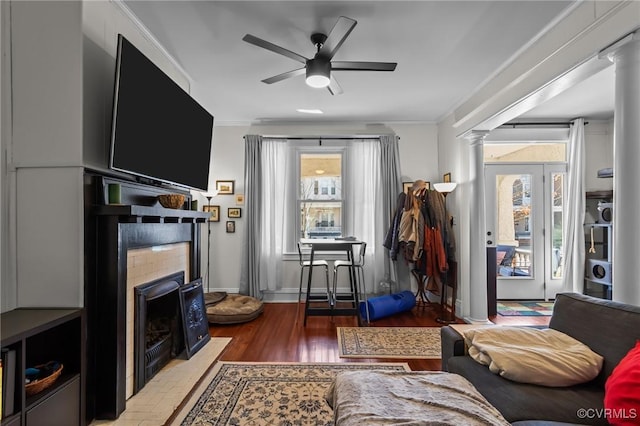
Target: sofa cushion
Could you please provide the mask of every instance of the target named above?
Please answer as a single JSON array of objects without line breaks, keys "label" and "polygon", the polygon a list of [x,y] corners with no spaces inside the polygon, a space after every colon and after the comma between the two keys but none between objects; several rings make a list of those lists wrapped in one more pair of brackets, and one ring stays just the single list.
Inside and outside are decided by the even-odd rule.
[{"label": "sofa cushion", "polygon": [[640,338],[640,307],[574,293],[559,293],[556,298],[549,327],[560,331],[584,343],[597,353],[604,357],[603,368],[596,380],[602,387],[614,368]]},{"label": "sofa cushion", "polygon": [[552,329],[538,329],[523,327],[508,327],[489,327],[468,330],[464,334],[470,356],[478,362],[489,367],[490,371],[507,379],[519,382],[558,387],[569,386],[593,380],[599,374],[602,364],[602,357],[589,349],[585,344],[559,331]]},{"label": "sofa cushion", "polygon": [[615,367],[612,373],[605,384],[605,392],[604,405],[612,414],[609,418],[610,425],[640,425],[640,341],[638,341],[635,346],[621,361],[619,365]]},{"label": "sofa cushion", "polygon": [[606,418],[580,418],[578,414],[580,409],[591,408],[602,412],[603,408],[604,389],[591,383],[560,388],[552,388],[529,384],[510,381],[490,372],[487,367],[476,362],[468,356],[453,356],[448,363],[448,372],[459,374],[469,380],[488,401],[500,411],[507,421],[511,422],[536,419],[580,424],[603,425],[608,425]]}]

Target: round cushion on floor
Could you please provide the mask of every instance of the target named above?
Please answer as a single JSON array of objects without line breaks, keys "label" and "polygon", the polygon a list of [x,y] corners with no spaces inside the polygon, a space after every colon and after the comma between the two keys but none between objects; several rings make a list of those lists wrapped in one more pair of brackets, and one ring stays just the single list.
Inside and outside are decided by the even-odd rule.
[{"label": "round cushion on floor", "polygon": [[212,306],[207,306],[206,310],[209,323],[224,324],[230,324],[246,322],[254,319],[263,312],[263,302],[253,297],[249,296],[234,294],[230,294],[220,302]]},{"label": "round cushion on floor", "polygon": [[219,292],[212,292],[204,293],[205,305],[207,306],[216,304],[223,300],[227,297],[227,293],[223,291]]}]

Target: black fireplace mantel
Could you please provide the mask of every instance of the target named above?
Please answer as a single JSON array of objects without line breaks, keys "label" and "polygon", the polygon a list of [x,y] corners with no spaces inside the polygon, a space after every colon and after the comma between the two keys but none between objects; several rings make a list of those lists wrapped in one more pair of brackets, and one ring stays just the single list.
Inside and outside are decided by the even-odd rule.
[{"label": "black fireplace mantel", "polygon": [[88,418],[115,419],[124,411],[126,403],[126,308],[127,250],[186,242],[190,244],[189,265],[190,276],[184,278],[189,282],[200,277],[201,271],[200,259],[201,237],[200,227],[211,215],[207,212],[164,208],[157,203],[157,195],[169,191],[129,182],[122,182],[122,200],[126,205],[106,205],[106,186],[114,179],[86,172],[85,185],[85,199],[89,203],[85,206],[86,278],[85,304],[90,319],[87,332],[89,365],[93,366],[88,386]]},{"label": "black fireplace mantel", "polygon": [[205,223],[211,213],[188,210],[172,209],[156,206],[126,205],[96,205],[94,211],[97,216],[114,216],[119,217],[121,222],[135,222],[158,223]]}]

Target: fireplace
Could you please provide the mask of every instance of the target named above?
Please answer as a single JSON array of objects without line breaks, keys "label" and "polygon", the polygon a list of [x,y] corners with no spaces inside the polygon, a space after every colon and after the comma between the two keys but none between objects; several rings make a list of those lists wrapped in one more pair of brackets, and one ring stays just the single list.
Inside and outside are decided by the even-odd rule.
[{"label": "fireplace", "polygon": [[[163,188],[158,188],[92,173],[85,173],[86,222],[85,294],[88,320],[87,345],[89,359],[87,377],[87,417],[99,419],[116,419],[125,409],[127,399],[134,394],[136,376],[134,323],[135,288],[178,272],[183,272],[185,283],[200,277],[201,224],[205,223],[210,215],[205,212],[163,208],[157,202],[157,196],[168,191]],[[156,370],[165,360],[168,347],[165,343],[153,348],[152,360],[143,369]],[[121,184],[121,205],[107,205],[107,186],[111,183]],[[164,295],[172,306],[180,313],[180,290]],[[180,336],[182,351],[186,348],[181,317],[178,325],[169,325]],[[152,299],[145,304],[152,310],[164,311],[166,307],[157,307]],[[170,351],[181,352],[175,346],[173,335]],[[159,330],[168,327],[160,325]]]},{"label": "fireplace", "polygon": [[172,359],[178,356],[184,349],[184,340],[182,330],[182,315],[180,305],[180,288],[184,281],[184,272],[179,272],[135,287],[134,328],[134,393],[138,392]]}]

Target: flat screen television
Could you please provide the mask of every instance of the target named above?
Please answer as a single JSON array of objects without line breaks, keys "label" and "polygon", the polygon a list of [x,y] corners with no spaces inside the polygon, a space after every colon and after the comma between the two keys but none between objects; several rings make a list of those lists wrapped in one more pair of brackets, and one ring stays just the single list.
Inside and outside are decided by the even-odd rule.
[{"label": "flat screen television", "polygon": [[154,183],[165,183],[198,190],[207,191],[208,185],[213,125],[214,117],[123,36],[119,34],[118,41],[109,167],[114,170],[149,179]]}]

